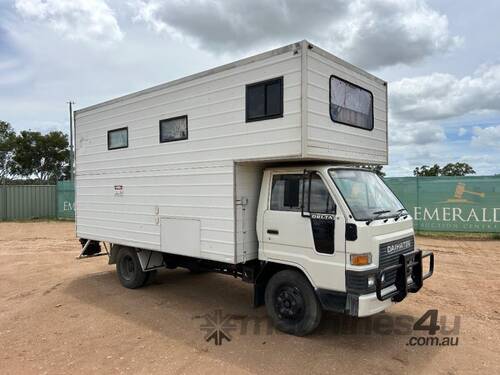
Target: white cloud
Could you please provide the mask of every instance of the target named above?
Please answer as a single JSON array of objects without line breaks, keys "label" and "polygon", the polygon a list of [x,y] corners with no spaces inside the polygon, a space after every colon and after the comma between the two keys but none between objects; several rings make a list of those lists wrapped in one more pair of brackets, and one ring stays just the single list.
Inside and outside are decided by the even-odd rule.
[{"label": "white cloud", "polygon": [[32,75],[31,73],[19,60],[11,58],[12,59],[2,60],[0,57],[0,87],[19,85],[29,79]]},{"label": "white cloud", "polygon": [[350,2],[349,11],[342,23],[333,23],[332,28],[333,33],[329,41],[329,46],[333,47],[340,42],[340,51],[354,61],[365,66],[376,67],[391,65],[398,63],[413,63],[433,54],[446,52],[464,43],[461,37],[450,35],[447,17],[433,9],[423,0],[402,1],[398,0],[383,0],[369,1],[359,0]]},{"label": "white cloud", "polygon": [[18,130],[24,129],[49,130],[52,124],[64,124],[61,129],[67,131],[68,109],[66,102],[70,99],[76,102],[75,108],[77,109],[191,74],[225,63],[205,51],[194,50],[183,44],[169,41],[160,35],[152,34],[144,27],[135,27],[128,29],[130,23],[121,25],[126,33],[127,43],[114,43],[106,45],[105,54],[102,48],[96,48],[100,43],[77,43],[61,36],[48,27],[40,27],[39,22],[20,22],[16,9],[12,9],[8,21],[1,25],[8,32],[4,37],[10,44],[6,50],[5,59],[1,49],[6,44],[0,44],[0,113],[0,119],[8,121]]},{"label": "white cloud", "polygon": [[[10,121],[17,130],[31,128],[46,131],[56,128],[67,131],[68,113],[66,101],[73,98],[79,108],[229,62],[243,55],[306,38],[355,64],[369,68],[404,63],[378,72],[391,79],[427,75],[430,86],[434,78],[431,72],[461,72],[440,80],[444,86],[436,84],[435,92],[418,88],[419,78],[406,90],[394,91],[396,83],[389,86],[391,106],[390,113],[390,165],[385,169],[392,175],[410,175],[416,166],[466,161],[480,174],[499,173],[500,150],[484,144],[494,145],[498,139],[484,129],[500,123],[500,113],[482,113],[498,103],[498,77],[493,66],[486,66],[471,75],[479,61],[495,61],[498,57],[494,47],[496,6],[485,4],[475,17],[488,27],[478,29],[467,9],[477,10],[473,4],[441,4],[438,12],[431,1],[289,0],[270,1],[206,0],[133,1],[136,7],[132,9],[125,2],[117,0],[22,1],[0,0],[0,86],[0,119]],[[426,96],[438,102],[437,107],[453,105],[444,112],[454,120],[442,121],[441,110],[427,109]],[[468,85],[469,101],[463,101],[456,87],[461,82]],[[451,55],[445,53],[461,43],[456,34],[465,35],[468,43]],[[454,28],[453,34],[443,13],[448,13]],[[461,139],[457,137],[461,127],[468,131]],[[97,14],[110,14],[109,22],[103,20]],[[126,43],[108,43],[123,38],[126,31]],[[94,46],[106,43],[106,53]],[[450,11],[445,8],[458,7],[460,11]],[[89,41],[75,44],[74,39]],[[94,4],[104,4],[104,11]],[[410,96],[416,88],[419,94]],[[483,128],[475,132],[474,125]]]},{"label": "white cloud", "polygon": [[[390,175],[409,175],[415,166],[437,164],[442,165],[457,161],[466,162],[472,165],[479,174],[489,174],[498,173],[498,163],[500,147],[500,125],[490,126],[477,126],[471,129],[463,126],[456,126],[444,119],[483,116],[487,113],[500,113],[500,64],[480,67],[473,74],[460,78],[450,74],[435,73],[425,76],[403,79],[389,85],[390,119],[390,150],[392,166],[387,169]],[[449,134],[455,134],[462,139],[447,139],[445,128],[454,127]]]},{"label": "white cloud", "polygon": [[447,17],[428,6],[425,0],[400,1],[396,0],[311,0],[281,1],[255,0],[250,2],[245,0],[234,0],[225,2],[214,0],[133,0],[132,5],[136,13],[135,20],[146,22],[153,30],[184,39],[198,47],[219,53],[266,48],[270,46],[308,38],[354,63],[367,68],[374,68],[401,63],[412,63],[428,56],[448,51],[461,43],[461,38],[450,35]]},{"label": "white cloud", "polygon": [[16,10],[25,18],[49,25],[53,29],[60,33],[63,37],[74,40],[93,41],[108,43],[121,40],[123,35],[113,11],[104,0],[16,0],[15,5]]},{"label": "white cloud", "polygon": [[442,142],[446,140],[446,135],[443,127],[435,123],[419,122],[421,123],[412,123],[402,124],[404,123],[390,122],[390,141],[392,145],[414,145],[418,146]]},{"label": "white cloud", "polygon": [[500,111],[500,64],[496,65],[483,66],[471,75],[460,78],[450,74],[438,73],[412,78],[405,78],[389,85],[390,91],[391,115],[398,119],[409,121],[429,121],[456,117],[472,113],[479,113],[485,111]]},{"label": "white cloud", "polygon": [[494,152],[490,149],[485,151],[484,147],[471,147],[467,144],[447,140],[442,142],[438,142],[410,147],[407,145],[401,145],[393,144],[389,149],[389,165],[384,169],[389,176],[411,176],[415,167],[425,165],[432,165],[436,164],[443,166],[449,163],[464,162],[472,166],[478,175],[491,175],[500,173],[498,161],[500,156],[498,152]]},{"label": "white cloud", "polygon": [[471,143],[473,146],[486,147],[492,147],[500,149],[500,124],[495,126],[491,126],[482,128],[480,127],[474,127],[473,131],[473,135],[471,139]]}]

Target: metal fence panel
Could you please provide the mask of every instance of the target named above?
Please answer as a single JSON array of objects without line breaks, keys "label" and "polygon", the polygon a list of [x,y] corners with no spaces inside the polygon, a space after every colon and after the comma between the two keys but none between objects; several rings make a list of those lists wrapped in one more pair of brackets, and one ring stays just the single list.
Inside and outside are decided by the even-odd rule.
[{"label": "metal fence panel", "polygon": [[469,176],[465,177],[418,177],[386,178],[385,181],[403,203],[415,220],[415,229],[429,231],[485,232],[500,232],[500,176]]},{"label": "metal fence panel", "polygon": [[0,220],[23,220],[39,218],[56,218],[56,185],[7,185],[5,186],[0,186]]},{"label": "metal fence panel", "polygon": [[74,219],[75,215],[74,208],[74,196],[75,198],[74,189],[74,185],[72,181],[59,181],[57,184],[57,217],[60,219]]}]

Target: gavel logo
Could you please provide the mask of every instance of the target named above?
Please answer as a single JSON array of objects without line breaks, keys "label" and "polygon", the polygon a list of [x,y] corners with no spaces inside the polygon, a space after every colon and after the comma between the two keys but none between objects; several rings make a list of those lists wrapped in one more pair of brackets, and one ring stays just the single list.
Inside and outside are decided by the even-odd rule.
[{"label": "gavel logo", "polygon": [[484,192],[477,192],[469,191],[465,189],[465,184],[463,183],[457,183],[457,184],[454,196],[455,199],[462,199],[465,192],[466,193],[478,196],[482,198],[484,198],[485,194]]}]

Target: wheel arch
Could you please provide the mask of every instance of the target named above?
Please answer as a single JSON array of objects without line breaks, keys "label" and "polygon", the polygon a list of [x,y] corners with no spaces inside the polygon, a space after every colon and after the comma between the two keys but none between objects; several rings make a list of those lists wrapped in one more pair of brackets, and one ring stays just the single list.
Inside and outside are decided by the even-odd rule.
[{"label": "wheel arch", "polygon": [[109,265],[116,264],[118,258],[119,252],[123,249],[128,247],[125,246],[116,244],[112,244],[110,249],[110,253],[108,263]]},{"label": "wheel arch", "polygon": [[314,290],[317,289],[310,276],[301,265],[291,262],[285,262],[269,260],[263,264],[263,266],[258,274],[254,283],[254,307],[256,307],[264,305],[264,301],[265,289],[269,281],[273,275],[281,271],[286,270],[293,270],[297,271],[303,275],[309,282]]}]

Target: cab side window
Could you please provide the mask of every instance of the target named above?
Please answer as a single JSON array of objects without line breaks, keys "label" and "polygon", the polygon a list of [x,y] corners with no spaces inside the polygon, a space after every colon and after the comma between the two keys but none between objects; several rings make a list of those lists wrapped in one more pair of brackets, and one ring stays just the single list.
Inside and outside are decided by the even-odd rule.
[{"label": "cab side window", "polygon": [[301,174],[285,174],[281,175],[274,175],[272,181],[271,200],[270,209],[276,211],[300,211],[301,209],[302,191]]},{"label": "cab side window", "polygon": [[311,192],[310,197],[308,194],[309,184],[306,180],[305,196],[310,198],[308,209],[309,212],[313,213],[332,214],[336,214],[336,206],[330,194],[320,176],[316,173],[311,175],[310,186]]},{"label": "cab side window", "polygon": [[274,175],[272,180],[271,201],[271,210],[280,211],[301,211],[302,199],[302,189],[305,184],[305,194],[304,194],[306,205],[305,210],[314,213],[334,214],[336,211],[336,206],[320,176],[316,173],[311,174],[310,187],[311,193],[309,196],[309,179],[306,178],[304,185],[302,181],[303,175],[299,174],[290,174]]}]

